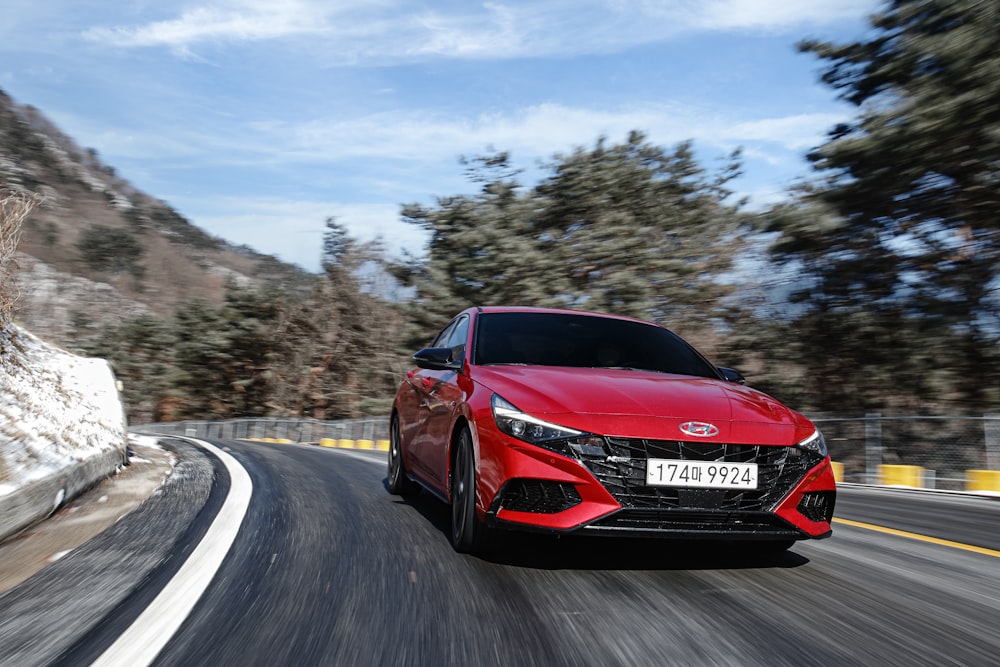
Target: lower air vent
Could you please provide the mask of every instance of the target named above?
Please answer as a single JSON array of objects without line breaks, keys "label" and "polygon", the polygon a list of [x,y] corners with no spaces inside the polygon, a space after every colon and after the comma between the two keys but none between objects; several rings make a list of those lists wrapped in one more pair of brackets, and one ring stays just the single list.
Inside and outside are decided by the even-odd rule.
[{"label": "lower air vent", "polygon": [[795,536],[798,532],[773,514],[765,512],[733,512],[670,510],[645,510],[624,509],[590,524],[587,528],[593,531],[605,531],[626,530],[635,531],[719,534],[728,534],[736,536],[749,534]]},{"label": "lower air vent", "polygon": [[830,522],[833,518],[835,498],[835,492],[831,491],[822,491],[820,492],[810,492],[804,493],[802,498],[797,507],[798,511],[811,521],[818,522]]},{"label": "lower air vent", "polygon": [[544,480],[524,479],[515,479],[508,482],[504,487],[501,493],[500,509],[512,511],[550,514],[560,512],[570,508],[582,502],[580,495],[572,484]]}]

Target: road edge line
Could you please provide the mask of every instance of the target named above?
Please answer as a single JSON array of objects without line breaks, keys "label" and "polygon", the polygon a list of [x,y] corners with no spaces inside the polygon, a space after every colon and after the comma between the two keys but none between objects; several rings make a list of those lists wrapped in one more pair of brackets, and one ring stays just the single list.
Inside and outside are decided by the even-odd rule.
[{"label": "road edge line", "polygon": [[224,465],[230,477],[230,490],[221,508],[197,546],[176,573],[155,598],[109,648],[92,663],[92,667],[146,666],[152,663],[184,622],[213,579],[235,540],[247,511],[254,487],[247,471],[228,453],[207,442],[192,438],[183,438],[216,456]]},{"label": "road edge line", "polygon": [[852,520],[834,517],[832,522],[840,524],[887,534],[895,536],[962,550],[998,558],[1000,558],[1000,551],[920,534]]}]

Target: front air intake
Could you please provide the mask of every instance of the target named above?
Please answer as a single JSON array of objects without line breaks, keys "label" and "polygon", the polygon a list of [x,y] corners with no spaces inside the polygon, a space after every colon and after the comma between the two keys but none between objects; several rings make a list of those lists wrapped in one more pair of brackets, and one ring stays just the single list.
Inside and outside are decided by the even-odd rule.
[{"label": "front air intake", "polygon": [[512,511],[551,514],[560,512],[570,508],[582,502],[580,495],[572,484],[558,482],[546,480],[524,479],[510,480],[502,489],[501,496],[500,509]]},{"label": "front air intake", "polygon": [[835,499],[835,492],[831,491],[821,491],[817,492],[805,492],[797,507],[798,511],[811,521],[818,522],[830,522],[833,518]]}]

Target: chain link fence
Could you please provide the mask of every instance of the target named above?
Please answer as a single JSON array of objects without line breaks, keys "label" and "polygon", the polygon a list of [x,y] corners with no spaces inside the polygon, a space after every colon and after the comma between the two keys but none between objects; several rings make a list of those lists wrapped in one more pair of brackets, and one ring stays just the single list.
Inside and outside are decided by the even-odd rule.
[{"label": "chain link fence", "polygon": [[301,443],[319,443],[322,439],[345,440],[387,440],[389,436],[388,418],[374,417],[370,418],[328,421],[301,419],[245,418],[217,421],[187,421],[151,424],[135,427],[131,430],[141,433],[155,433],[215,439],[281,439]]},{"label": "chain link fence", "polygon": [[832,459],[843,464],[843,481],[872,484],[879,483],[879,465],[918,466],[923,469],[923,487],[952,490],[964,489],[968,470],[1000,470],[1000,413],[978,417],[942,416],[919,416],[885,417],[875,413],[861,418],[817,417],[812,419],[824,434]]},{"label": "chain link fence", "polygon": [[[965,489],[967,470],[1000,470],[1000,413],[980,417],[940,416],[886,417],[871,413],[863,417],[814,416],[813,420],[824,434],[833,460],[843,465],[843,481],[870,484],[880,483],[879,466],[888,465],[918,466],[923,469],[922,487],[955,490]],[[219,439],[282,439],[302,443],[318,443],[322,440],[382,441],[389,438],[388,418],[379,417],[333,421],[298,419],[247,418],[218,421],[190,421],[144,425],[133,429],[138,432],[170,434]]]}]

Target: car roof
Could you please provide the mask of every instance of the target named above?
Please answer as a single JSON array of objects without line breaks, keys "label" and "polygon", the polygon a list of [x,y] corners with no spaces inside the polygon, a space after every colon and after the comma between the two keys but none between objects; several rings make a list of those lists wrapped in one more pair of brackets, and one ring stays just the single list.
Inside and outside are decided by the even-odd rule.
[{"label": "car roof", "polygon": [[641,319],[613,314],[591,311],[560,308],[553,308],[526,306],[477,306],[470,309],[480,313],[513,313],[517,312],[532,313],[562,314],[588,316],[614,319],[637,322],[657,326],[661,325]]}]

